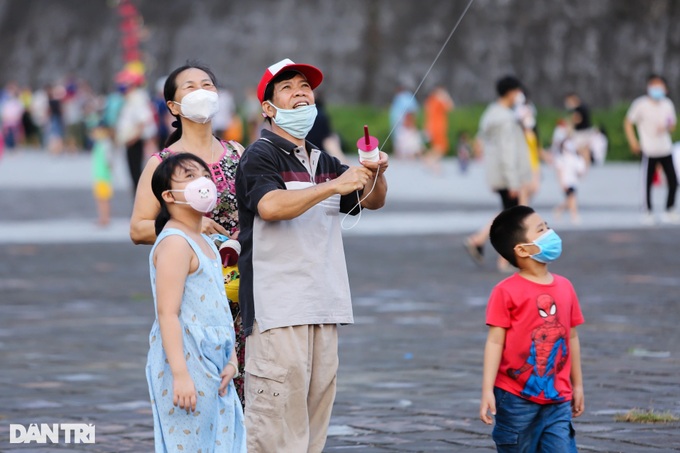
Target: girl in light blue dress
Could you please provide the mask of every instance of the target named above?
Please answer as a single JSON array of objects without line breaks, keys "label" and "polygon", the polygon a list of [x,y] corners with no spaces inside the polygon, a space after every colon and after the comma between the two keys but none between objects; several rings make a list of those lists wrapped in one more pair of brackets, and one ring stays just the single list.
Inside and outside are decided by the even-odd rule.
[{"label": "girl in light blue dress", "polygon": [[151,183],[153,192],[161,206],[155,225],[157,239],[150,253],[150,277],[157,317],[149,335],[150,346],[146,370],[153,410],[155,446],[155,452],[247,452],[242,408],[232,381],[239,369],[234,346],[233,320],[225,292],[218,250],[209,238],[201,233],[202,217],[216,206],[217,193],[208,166],[194,154],[182,153],[166,158],[155,171]]}]

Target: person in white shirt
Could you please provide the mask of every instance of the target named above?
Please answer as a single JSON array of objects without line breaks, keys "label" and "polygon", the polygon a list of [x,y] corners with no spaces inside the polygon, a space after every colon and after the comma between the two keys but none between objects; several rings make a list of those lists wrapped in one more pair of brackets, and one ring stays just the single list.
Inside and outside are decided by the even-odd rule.
[{"label": "person in white shirt", "polygon": [[647,210],[643,222],[649,224],[655,223],[651,201],[651,189],[654,175],[657,165],[661,165],[667,179],[668,191],[666,209],[661,218],[664,223],[680,223],[680,215],[674,211],[675,197],[678,184],[672,158],[672,144],[671,133],[675,128],[677,120],[673,102],[667,96],[667,86],[664,78],[657,74],[651,74],[647,80],[647,94],[639,97],[634,100],[627,113],[624,123],[625,134],[631,150],[635,155],[642,154],[643,169],[646,174],[646,206]]},{"label": "person in white shirt", "polygon": [[136,194],[138,183],[141,176],[145,142],[155,137],[157,129],[151,105],[151,100],[146,90],[141,87],[145,81],[143,74],[136,73],[128,69],[124,69],[116,77],[116,81],[125,94],[124,101],[117,120],[115,137],[118,144],[125,147],[129,172],[132,183],[132,195]]},{"label": "person in white shirt", "polygon": [[554,162],[555,168],[557,172],[559,183],[564,193],[565,197],[564,202],[560,204],[554,209],[555,216],[558,220],[565,209],[569,210],[572,224],[580,224],[580,219],[576,195],[579,183],[588,168],[589,159],[584,158],[583,154],[588,155],[588,150],[583,148],[578,149],[575,141],[570,137],[562,141],[559,152],[555,157]]}]

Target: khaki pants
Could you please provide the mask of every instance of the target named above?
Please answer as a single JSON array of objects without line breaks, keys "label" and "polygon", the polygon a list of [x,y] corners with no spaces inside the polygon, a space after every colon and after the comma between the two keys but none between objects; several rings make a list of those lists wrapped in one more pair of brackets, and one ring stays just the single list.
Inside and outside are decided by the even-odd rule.
[{"label": "khaki pants", "polygon": [[248,453],[319,453],[323,450],[335,395],[338,363],[337,342],[337,327],[333,325],[310,325],[276,328],[260,334],[256,324],[252,333],[246,340],[245,392],[246,406],[245,418]]}]

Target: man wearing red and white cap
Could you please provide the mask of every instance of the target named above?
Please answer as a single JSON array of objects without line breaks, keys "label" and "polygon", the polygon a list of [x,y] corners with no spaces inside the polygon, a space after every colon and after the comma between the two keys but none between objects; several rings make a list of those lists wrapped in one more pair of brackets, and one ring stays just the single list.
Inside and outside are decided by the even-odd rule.
[{"label": "man wearing red and white cap", "polygon": [[[387,189],[384,173],[388,165],[386,153],[381,153],[379,162],[366,162],[349,168],[305,140],[316,116],[314,90],[324,77],[318,68],[284,59],[266,69],[258,86],[258,97],[271,128],[245,150],[236,175],[236,191],[239,208],[241,253],[239,261],[241,283],[239,296],[246,340],[245,388],[246,400],[246,426],[249,453],[294,452],[322,452],[335,396],[338,361],[337,346],[337,324],[353,324],[350,292],[341,234],[342,213],[357,214],[359,199],[363,208],[377,209],[383,206]],[[376,177],[375,188],[368,194]]]}]

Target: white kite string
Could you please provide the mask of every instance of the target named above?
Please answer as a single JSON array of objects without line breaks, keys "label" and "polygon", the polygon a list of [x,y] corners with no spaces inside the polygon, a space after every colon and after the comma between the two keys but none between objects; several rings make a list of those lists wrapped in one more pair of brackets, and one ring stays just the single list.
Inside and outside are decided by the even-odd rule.
[{"label": "white kite string", "polygon": [[[412,95],[409,103],[413,102],[417,94],[446,47],[471,6],[474,2],[474,0],[470,0],[459,18],[453,27],[448,36]],[[351,226],[345,228],[344,223],[350,213],[345,214],[345,215],[341,222],[341,227],[345,230],[349,230],[355,227],[360,222],[362,211],[361,204],[373,191],[376,185],[378,176],[380,171],[380,167],[378,167],[371,189],[363,198],[360,198],[357,191],[357,203],[350,211],[351,213],[358,205],[359,211],[356,220]],[[400,115],[387,136],[382,142],[380,149],[381,151],[385,144],[390,138],[406,114],[407,112],[405,109]]]},{"label": "white kite string", "polygon": [[[467,12],[475,0],[470,0],[463,12],[454,26],[428,69],[414,92],[409,102],[410,104],[415,99],[416,95],[429,75],[431,71],[443,52]],[[401,122],[408,111],[404,111],[395,123],[388,135],[382,142],[381,150],[392,135],[397,127]]]}]

